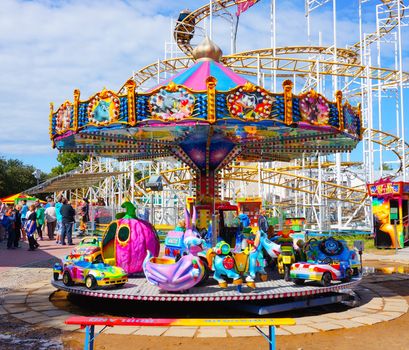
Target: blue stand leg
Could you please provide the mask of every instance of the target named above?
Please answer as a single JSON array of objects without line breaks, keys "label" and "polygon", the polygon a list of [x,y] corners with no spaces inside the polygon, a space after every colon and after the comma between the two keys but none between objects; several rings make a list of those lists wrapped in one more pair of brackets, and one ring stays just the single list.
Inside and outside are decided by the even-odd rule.
[{"label": "blue stand leg", "polygon": [[269,344],[270,342],[269,350],[276,350],[275,337],[275,326],[269,326]]},{"label": "blue stand leg", "polygon": [[90,331],[90,349],[88,350],[93,350],[94,348],[94,331],[95,327],[96,326],[92,325]]},{"label": "blue stand leg", "polygon": [[94,325],[87,325],[85,331],[85,337],[84,346],[84,350],[93,350],[94,348]]}]

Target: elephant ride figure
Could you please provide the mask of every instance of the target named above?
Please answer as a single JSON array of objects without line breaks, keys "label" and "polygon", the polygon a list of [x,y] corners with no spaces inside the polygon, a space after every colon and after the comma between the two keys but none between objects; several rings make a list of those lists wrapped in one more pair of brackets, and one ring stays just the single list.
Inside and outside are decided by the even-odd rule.
[{"label": "elephant ride figure", "polygon": [[233,284],[237,286],[239,292],[244,280],[248,287],[254,289],[256,286],[255,281],[258,273],[262,281],[267,281],[267,274],[265,270],[265,261],[262,252],[263,247],[269,255],[275,258],[280,252],[280,247],[269,240],[264,232],[258,231],[254,236],[254,240],[247,239],[247,247],[239,251],[232,251],[229,244],[223,241],[218,242],[216,246],[208,250],[206,256],[209,267],[214,271],[213,277],[218,283],[221,288],[227,288],[227,282],[224,277],[233,279]]}]

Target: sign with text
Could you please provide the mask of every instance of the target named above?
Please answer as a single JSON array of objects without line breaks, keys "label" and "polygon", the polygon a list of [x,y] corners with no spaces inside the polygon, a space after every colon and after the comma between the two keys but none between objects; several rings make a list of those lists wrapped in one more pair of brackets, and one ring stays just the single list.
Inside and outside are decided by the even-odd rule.
[{"label": "sign with text", "polygon": [[381,182],[383,183],[379,183],[369,184],[367,186],[369,195],[374,197],[374,196],[378,197],[385,196],[402,195],[402,183],[398,182]]}]

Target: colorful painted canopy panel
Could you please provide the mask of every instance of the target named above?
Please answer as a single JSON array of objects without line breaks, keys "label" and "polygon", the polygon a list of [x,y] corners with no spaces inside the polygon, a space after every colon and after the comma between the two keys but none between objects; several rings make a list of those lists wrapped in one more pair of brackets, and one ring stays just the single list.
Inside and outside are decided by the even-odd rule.
[{"label": "colorful painted canopy panel", "polygon": [[292,95],[292,81],[283,82],[284,93],[273,93],[244,79],[220,63],[212,60],[202,60],[146,93],[136,92],[133,81],[126,82],[127,93],[121,96],[106,88],[85,101],[81,101],[79,91],[74,91],[74,102],[65,101],[56,111],[51,107],[50,124],[50,134],[54,147],[64,151],[113,157],[120,159],[149,159],[174,156],[199,170],[208,169],[217,170],[233,157],[245,161],[258,161],[289,160],[318,151],[323,154],[350,151],[356,146],[362,135],[360,110],[342,102],[342,94],[338,91],[335,102],[328,101],[325,97],[312,90],[302,95]]}]

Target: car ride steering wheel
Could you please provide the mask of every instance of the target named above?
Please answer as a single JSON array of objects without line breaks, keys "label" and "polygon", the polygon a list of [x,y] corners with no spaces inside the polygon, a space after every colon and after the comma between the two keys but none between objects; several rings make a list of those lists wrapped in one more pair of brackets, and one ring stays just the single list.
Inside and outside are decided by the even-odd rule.
[{"label": "car ride steering wheel", "polygon": [[320,261],[320,263],[325,264],[331,264],[333,263],[333,259],[329,257],[325,257],[324,259]]}]

